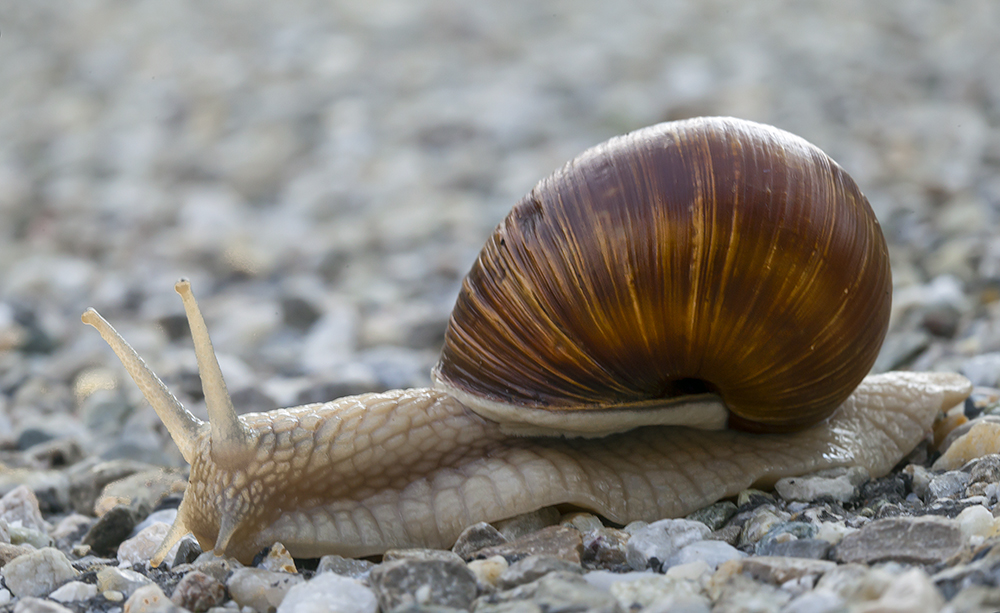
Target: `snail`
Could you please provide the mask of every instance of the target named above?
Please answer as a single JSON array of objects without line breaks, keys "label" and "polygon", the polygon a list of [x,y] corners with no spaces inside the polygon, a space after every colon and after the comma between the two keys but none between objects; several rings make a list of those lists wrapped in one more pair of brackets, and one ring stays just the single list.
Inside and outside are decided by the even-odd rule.
[{"label": "snail", "polygon": [[207,424],[190,414],[104,319],[91,308],[81,318],[104,336],[162,420],[192,471],[174,523],[151,562],[155,567],[181,537],[192,532],[203,548],[247,562],[263,548],[279,541],[296,557],[372,555],[403,547],[449,547],[465,527],[563,503],[589,509],[616,523],[681,516],[753,485],[836,466],[859,465],[874,476],[886,473],[924,437],[937,413],[962,401],[971,390],[968,380],[950,373],[892,373],[868,376],[888,326],[891,286],[887,248],[875,215],[852,179],[818,148],[778,128],[730,118],[701,118],[650,126],[591,148],[536,186],[495,230],[462,285],[430,389],[398,390],[240,416],[233,409],[200,311],[186,280],[177,283],[192,333],[209,416]]}]

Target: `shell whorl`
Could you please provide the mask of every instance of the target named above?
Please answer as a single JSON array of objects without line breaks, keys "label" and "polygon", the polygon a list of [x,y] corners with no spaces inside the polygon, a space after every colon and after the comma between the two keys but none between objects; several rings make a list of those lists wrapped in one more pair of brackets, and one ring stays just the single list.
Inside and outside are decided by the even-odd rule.
[{"label": "shell whorl", "polygon": [[731,412],[730,427],[776,431],[806,427],[828,416],[855,388],[872,367],[888,326],[892,286],[887,248],[878,223],[864,195],[847,173],[814,145],[779,129],[732,118],[704,118],[656,125],[611,140],[590,149],[541,182],[517,204],[492,235],[465,280],[450,321],[435,378],[439,387],[459,392],[465,401],[570,411],[654,403],[696,391],[718,394]]}]

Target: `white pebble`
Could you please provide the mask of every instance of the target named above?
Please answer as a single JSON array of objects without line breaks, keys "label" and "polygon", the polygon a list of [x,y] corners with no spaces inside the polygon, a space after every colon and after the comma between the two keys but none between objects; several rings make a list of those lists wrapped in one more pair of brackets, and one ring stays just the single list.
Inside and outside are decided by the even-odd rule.
[{"label": "white pebble", "polygon": [[6,564],[0,572],[5,580],[6,585],[15,596],[44,596],[51,592],[55,587],[73,578],[78,574],[64,554],[55,548],[44,548],[17,557]]},{"label": "white pebble", "polygon": [[124,605],[124,613],[152,613],[156,611],[161,611],[170,605],[171,602],[157,584],[150,584],[137,589],[128,599]]},{"label": "white pebble", "polygon": [[270,549],[268,554],[260,564],[260,568],[267,570],[297,574],[297,570],[292,557],[284,546],[280,543],[274,543]]},{"label": "white pebble", "polygon": [[746,557],[746,554],[725,542],[713,540],[706,540],[693,543],[682,548],[664,563],[663,567],[668,568],[678,565],[685,565],[698,561],[704,562],[713,570],[723,563],[729,560]]},{"label": "white pebble", "polygon": [[31,489],[24,485],[20,485],[9,492],[0,499],[0,517],[10,526],[18,525],[45,533],[49,530],[50,526],[43,518],[40,511],[38,501]]},{"label": "white pebble", "polygon": [[976,505],[964,509],[956,518],[963,534],[967,539],[976,536],[987,538],[993,536],[996,532],[996,520],[988,509],[980,505]]},{"label": "white pebble", "polygon": [[63,585],[48,595],[48,598],[61,602],[70,602],[89,599],[97,595],[97,585],[89,584],[78,581],[72,581]]},{"label": "white pebble", "polygon": [[73,613],[71,610],[57,603],[42,599],[33,597],[26,597],[19,600],[14,606],[13,613]]},{"label": "white pebble", "polygon": [[234,601],[241,606],[248,606],[259,611],[265,611],[279,606],[289,590],[294,586],[306,581],[301,575],[277,572],[254,568],[239,568],[227,580],[226,585]]},{"label": "white pebble", "polygon": [[708,576],[715,568],[703,559],[690,562],[672,566],[665,572],[666,576],[677,579],[688,580],[694,581],[699,580],[704,576]]},{"label": "white pebble", "polygon": [[694,542],[701,541],[710,534],[710,529],[702,522],[682,519],[668,519],[654,522],[634,533],[627,544],[626,557],[629,564],[634,570],[643,570],[652,566],[656,571],[684,547]]},{"label": "white pebble", "polygon": [[277,609],[277,613],[375,613],[377,605],[374,593],[357,581],[331,572],[317,574],[312,580],[291,587]]},{"label": "white pebble", "polygon": [[[155,523],[142,530],[135,536],[126,540],[120,544],[117,554],[118,561],[123,565],[140,566],[149,562],[169,531],[170,525],[165,523]],[[164,559],[165,564],[169,566],[176,554],[179,543],[175,543]]]},{"label": "white pebble", "polygon": [[139,588],[150,583],[151,580],[137,572],[127,569],[123,569],[112,567],[107,567],[97,572],[97,588],[102,594],[110,591],[119,592],[125,595],[131,594]]}]

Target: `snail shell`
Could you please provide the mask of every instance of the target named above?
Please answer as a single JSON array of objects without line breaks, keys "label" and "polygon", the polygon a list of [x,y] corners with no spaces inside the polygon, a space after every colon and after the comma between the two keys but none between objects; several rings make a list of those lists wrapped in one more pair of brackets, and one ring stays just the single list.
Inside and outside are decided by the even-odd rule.
[{"label": "snail shell", "polygon": [[[853,179],[823,152],[797,136],[772,127],[733,118],[700,118],[651,126],[591,148],[540,183],[517,204],[492,235],[463,284],[447,330],[443,352],[434,372],[436,384],[488,418],[530,433],[564,429],[564,417],[571,415],[580,422],[571,428],[601,434],[669,420],[655,414],[673,409],[681,401],[713,393],[730,409],[729,427],[754,431],[798,430],[830,416],[872,368],[887,329],[892,295],[888,251],[876,217]],[[523,427],[525,419],[539,428]]]}]

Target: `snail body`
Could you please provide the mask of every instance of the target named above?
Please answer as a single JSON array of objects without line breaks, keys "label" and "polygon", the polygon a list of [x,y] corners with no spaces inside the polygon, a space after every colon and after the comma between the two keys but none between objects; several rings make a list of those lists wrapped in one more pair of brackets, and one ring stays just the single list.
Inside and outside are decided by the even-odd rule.
[{"label": "snail body", "polygon": [[176,541],[190,531],[206,549],[248,561],[262,548],[279,540],[297,557],[377,554],[394,547],[449,547],[464,527],[560,503],[577,504],[619,523],[683,515],[747,487],[832,466],[861,465],[874,475],[885,473],[922,438],[938,412],[961,401],[969,392],[969,382],[956,374],[893,373],[865,378],[887,329],[891,288],[886,245],[867,201],[847,174],[813,145],[777,129],[733,119],[708,118],[652,126],[590,149],[540,184],[516,206],[489,241],[465,281],[453,312],[432,389],[399,390],[238,417],[233,409],[203,319],[186,281],[177,284],[192,329],[209,415],[207,424],[187,412],[117,333],[91,308],[82,319],[100,330],[158,413],[192,470],[176,520],[152,562],[157,565]]}]

